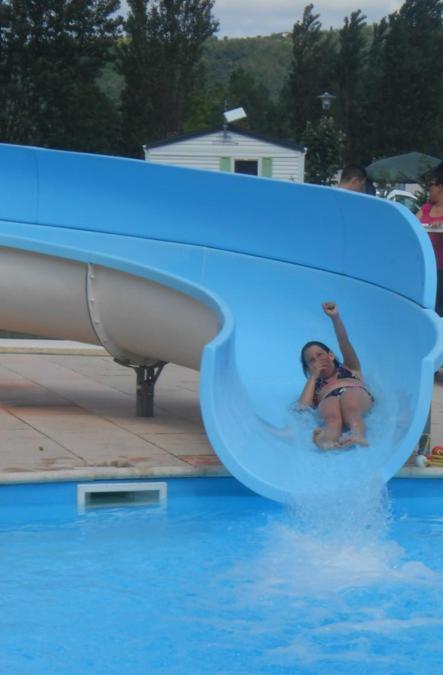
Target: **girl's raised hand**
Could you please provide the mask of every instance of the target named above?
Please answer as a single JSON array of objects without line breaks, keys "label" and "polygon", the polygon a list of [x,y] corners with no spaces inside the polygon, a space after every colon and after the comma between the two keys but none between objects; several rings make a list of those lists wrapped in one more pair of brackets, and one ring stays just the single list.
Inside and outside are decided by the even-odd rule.
[{"label": "girl's raised hand", "polygon": [[335,302],[331,301],[327,301],[327,302],[322,303],[322,306],[324,311],[328,316],[332,317],[338,315],[338,308]]}]

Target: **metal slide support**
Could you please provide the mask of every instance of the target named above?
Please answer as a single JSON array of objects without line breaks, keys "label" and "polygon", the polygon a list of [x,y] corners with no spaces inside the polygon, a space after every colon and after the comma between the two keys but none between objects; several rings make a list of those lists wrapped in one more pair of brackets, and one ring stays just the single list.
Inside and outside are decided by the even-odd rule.
[{"label": "metal slide support", "polygon": [[[154,417],[154,402],[155,384],[167,362],[153,360],[149,365],[137,363],[137,356],[121,348],[108,333],[100,313],[100,289],[98,285],[99,277],[99,267],[89,263],[87,269],[86,296],[91,322],[98,340],[113,357],[115,362],[134,369],[136,373],[136,416],[143,417]],[[148,361],[147,354],[145,357]]]},{"label": "metal slide support", "polygon": [[154,417],[154,404],[155,384],[163,369],[167,362],[160,361],[152,365],[144,365],[134,366],[137,381],[136,388],[136,416],[141,417]]},{"label": "metal slide support", "polygon": [[427,456],[430,454],[431,446],[431,408],[426,422],[425,427],[419,441],[418,446],[418,454],[423,454]]}]

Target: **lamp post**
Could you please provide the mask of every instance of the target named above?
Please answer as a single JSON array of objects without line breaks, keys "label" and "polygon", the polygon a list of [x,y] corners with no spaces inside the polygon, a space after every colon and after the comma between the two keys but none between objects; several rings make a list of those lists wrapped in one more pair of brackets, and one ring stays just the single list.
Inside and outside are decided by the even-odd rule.
[{"label": "lamp post", "polygon": [[335,125],[334,118],[330,113],[331,105],[336,96],[326,91],[317,97],[322,107],[322,113],[314,123],[308,122],[305,135],[305,142],[309,149],[307,158],[308,170],[308,182],[326,185],[332,184],[336,173],[341,165],[344,142],[344,134]]},{"label": "lamp post", "polygon": [[317,97],[320,100],[323,112],[326,113],[330,110],[332,102],[336,97],[336,96],[326,91]]}]

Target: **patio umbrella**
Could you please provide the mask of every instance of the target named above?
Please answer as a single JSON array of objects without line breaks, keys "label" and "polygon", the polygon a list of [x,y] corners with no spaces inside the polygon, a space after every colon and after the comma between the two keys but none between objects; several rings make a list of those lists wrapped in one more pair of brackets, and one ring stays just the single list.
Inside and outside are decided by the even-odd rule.
[{"label": "patio umbrella", "polygon": [[367,171],[369,178],[375,181],[398,182],[415,182],[429,170],[435,168],[441,161],[440,159],[423,153],[415,152],[411,152],[394,156],[378,160],[374,162],[367,167]]}]

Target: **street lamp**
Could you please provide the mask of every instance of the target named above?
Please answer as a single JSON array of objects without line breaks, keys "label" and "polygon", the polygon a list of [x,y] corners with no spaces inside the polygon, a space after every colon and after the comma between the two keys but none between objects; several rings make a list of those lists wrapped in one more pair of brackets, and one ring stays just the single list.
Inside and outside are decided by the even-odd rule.
[{"label": "street lamp", "polygon": [[330,110],[332,102],[336,97],[335,95],[329,93],[329,92],[325,92],[323,93],[317,97],[320,101],[321,103],[322,109],[324,112],[328,112]]}]

